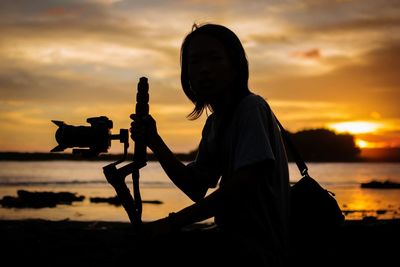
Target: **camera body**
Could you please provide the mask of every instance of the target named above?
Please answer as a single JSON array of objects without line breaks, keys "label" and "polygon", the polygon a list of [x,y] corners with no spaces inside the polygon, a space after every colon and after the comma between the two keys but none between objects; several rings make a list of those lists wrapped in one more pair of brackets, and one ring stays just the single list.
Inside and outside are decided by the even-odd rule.
[{"label": "camera body", "polygon": [[64,149],[77,147],[79,148],[73,150],[73,154],[80,154],[85,157],[93,157],[103,152],[107,152],[111,145],[112,135],[111,130],[113,126],[113,122],[105,116],[101,116],[97,117],[93,117],[86,119],[90,126],[77,126],[69,125],[61,121],[51,121],[59,127],[55,134],[55,138],[59,145],[52,149],[51,152],[59,152],[64,151]]}]

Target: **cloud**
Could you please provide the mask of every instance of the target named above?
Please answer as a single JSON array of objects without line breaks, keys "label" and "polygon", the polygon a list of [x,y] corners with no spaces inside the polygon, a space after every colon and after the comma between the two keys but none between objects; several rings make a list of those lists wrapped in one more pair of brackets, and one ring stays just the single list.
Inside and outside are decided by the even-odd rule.
[{"label": "cloud", "polygon": [[400,112],[396,103],[400,96],[400,92],[398,88],[400,81],[397,71],[400,67],[400,43],[387,43],[376,49],[362,55],[355,59],[328,72],[319,75],[297,76],[285,76],[274,79],[273,76],[268,83],[268,90],[264,93],[272,99],[283,99],[295,101],[325,101],[346,107],[345,113],[350,114],[355,117],[361,118],[370,116],[371,112],[379,112],[381,117],[390,118],[399,118]]},{"label": "cloud", "polygon": [[317,60],[321,58],[321,54],[319,49],[314,48],[306,51],[298,51],[291,53],[292,56],[298,58],[309,60]]},{"label": "cloud", "polygon": [[243,42],[249,59],[251,74],[250,83],[253,90],[268,99],[282,121],[291,130],[320,126],[330,122],[369,117],[372,112],[379,113],[381,120],[400,117],[397,101],[399,97],[398,79],[400,41],[398,36],[400,7],[398,1],[353,0],[349,1],[309,0],[267,1],[177,1],[49,0],[39,1],[17,0],[3,0],[0,5],[0,29],[4,37],[0,43],[0,97],[1,101],[0,116],[7,124],[0,125],[1,150],[23,141],[19,129],[29,129],[36,146],[31,142],[20,146],[32,149],[52,147],[48,142],[53,139],[53,128],[48,119],[61,119],[81,125],[88,116],[107,115],[115,121],[115,127],[124,128],[129,124],[128,114],[133,112],[134,97],[138,78],[145,75],[149,78],[152,113],[157,117],[160,130],[168,143],[182,151],[193,149],[197,144],[203,121],[190,122],[185,119],[192,106],[180,88],[179,49],[184,36],[189,32],[193,22],[207,21],[224,24],[234,30]]}]

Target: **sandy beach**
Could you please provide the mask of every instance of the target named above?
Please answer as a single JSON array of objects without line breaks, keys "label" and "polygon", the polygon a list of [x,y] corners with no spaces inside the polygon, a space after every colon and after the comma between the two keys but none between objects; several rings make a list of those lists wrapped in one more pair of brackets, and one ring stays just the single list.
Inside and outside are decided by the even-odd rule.
[{"label": "sandy beach", "polygon": [[[46,266],[121,266],[126,264],[132,266],[147,266],[171,264],[178,266],[178,255],[184,255],[180,260],[187,263],[181,265],[192,266],[213,266],[212,256],[201,253],[203,247],[213,243],[213,236],[212,231],[205,231],[210,225],[202,224],[194,225],[191,229],[191,234],[183,233],[179,237],[161,240],[141,240],[134,232],[130,224],[117,222],[87,221],[83,222],[77,221],[21,220],[0,220],[1,249],[1,262],[19,266],[25,265]],[[321,266],[386,266],[397,261],[398,245],[400,238],[400,220],[360,220],[358,221],[346,221],[335,240],[326,240],[326,244],[317,244],[317,247],[322,248],[326,247],[330,252],[318,258]],[[310,250],[310,256],[316,256],[314,252]],[[305,243],[305,247],[311,245]]]}]

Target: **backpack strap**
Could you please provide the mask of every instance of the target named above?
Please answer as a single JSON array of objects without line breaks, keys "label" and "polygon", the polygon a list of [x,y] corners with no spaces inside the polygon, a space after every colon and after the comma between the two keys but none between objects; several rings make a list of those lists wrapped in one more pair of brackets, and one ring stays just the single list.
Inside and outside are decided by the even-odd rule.
[{"label": "backpack strap", "polygon": [[283,139],[285,143],[291,152],[294,158],[296,164],[302,176],[309,176],[308,173],[308,168],[305,162],[300,154],[298,150],[295,146],[289,134],[284,128],[279,121],[275,115],[274,116],[276,121],[281,131]]}]

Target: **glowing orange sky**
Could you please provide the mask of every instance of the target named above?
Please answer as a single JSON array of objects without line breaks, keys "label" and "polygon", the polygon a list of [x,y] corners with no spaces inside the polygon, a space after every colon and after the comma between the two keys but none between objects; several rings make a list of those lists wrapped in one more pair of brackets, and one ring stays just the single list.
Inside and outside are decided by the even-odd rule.
[{"label": "glowing orange sky", "polygon": [[[129,114],[133,112],[135,91],[139,76],[149,77],[151,112],[157,121],[159,132],[173,151],[184,152],[194,149],[200,140],[201,128],[205,118],[192,122],[184,118],[193,108],[180,89],[179,51],[182,40],[190,30],[193,22],[211,22],[224,24],[235,31],[244,44],[250,65],[250,86],[252,90],[266,98],[281,121],[289,131],[320,127],[331,127],[338,123],[358,122],[375,123],[380,127],[357,133],[356,137],[369,146],[400,146],[400,111],[398,107],[400,76],[400,1],[359,0],[217,1],[118,1],[108,0],[72,1],[68,0],[52,1],[5,0],[0,2],[0,28],[2,35],[0,46],[0,151],[48,151],[55,146],[54,133],[57,127],[49,122],[54,119],[77,125],[86,125],[86,118],[105,114],[114,121],[114,133],[120,128],[129,128]],[[113,145],[112,151],[121,152],[119,145]]]}]

